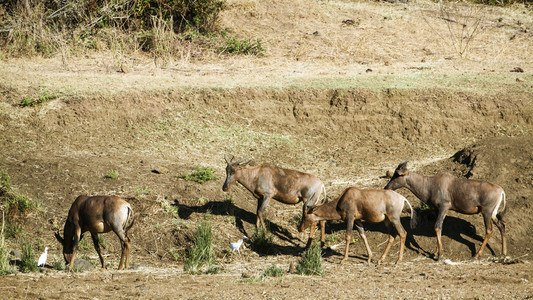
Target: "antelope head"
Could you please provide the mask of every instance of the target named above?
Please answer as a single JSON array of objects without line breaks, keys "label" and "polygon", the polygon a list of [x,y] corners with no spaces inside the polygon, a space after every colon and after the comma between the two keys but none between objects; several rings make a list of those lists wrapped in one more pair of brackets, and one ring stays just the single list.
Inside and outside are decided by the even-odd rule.
[{"label": "antelope head", "polygon": [[406,177],[409,173],[409,171],[407,167],[407,164],[409,160],[406,160],[398,165],[392,177],[384,189],[388,189],[395,190],[399,188],[403,187],[407,185],[406,181]]},{"label": "antelope head", "polygon": [[241,160],[235,160],[234,156],[230,159],[229,160],[227,155],[224,156],[224,157],[227,164],[226,171],[226,179],[222,188],[224,192],[225,191],[228,191],[230,187],[237,179],[235,175],[237,171],[247,165],[250,161],[246,162],[247,157]]}]

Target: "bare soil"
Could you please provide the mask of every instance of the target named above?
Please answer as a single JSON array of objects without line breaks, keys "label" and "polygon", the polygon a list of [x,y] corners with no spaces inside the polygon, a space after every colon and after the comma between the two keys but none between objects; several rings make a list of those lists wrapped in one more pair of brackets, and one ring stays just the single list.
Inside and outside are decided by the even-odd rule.
[{"label": "bare soil", "polygon": [[[14,189],[43,204],[46,211],[8,218],[9,225],[22,224],[23,235],[6,239],[9,250],[18,250],[22,241],[32,241],[38,254],[46,246],[50,247],[47,267],[36,273],[0,276],[1,298],[234,298],[532,298],[533,292],[531,259],[533,196],[533,109],[532,12],[524,7],[488,8],[479,35],[467,58],[461,58],[446,41],[447,28],[439,16],[438,5],[427,2],[396,4],[373,2],[253,1],[233,0],[219,22],[241,36],[261,38],[268,49],[266,57],[187,57],[163,67],[138,54],[124,58],[133,65],[133,73],[119,73],[113,54],[49,59],[11,59],[0,62],[0,169],[8,170]],[[326,183],[328,199],[334,199],[345,187],[381,188],[388,182],[385,173],[407,158],[414,171],[432,176],[440,171],[501,184],[507,194],[508,258],[501,258],[501,237],[495,230],[480,261],[470,260],[485,236],[481,215],[468,216],[450,212],[443,223],[444,259],[435,262],[431,255],[435,246],[434,215],[425,211],[421,225],[409,233],[403,264],[394,265],[399,246],[397,240],[383,265],[367,264],[365,248],[357,238],[346,263],[339,265],[344,249],[344,222],[329,222],[327,228],[328,238],[323,257],[324,276],[301,276],[288,271],[300,259],[307,236],[297,232],[295,219],[302,206],[287,206],[272,200],[266,211],[273,239],[271,251],[252,251],[248,246],[240,256],[229,253],[229,243],[254,232],[256,200],[238,184],[227,193],[222,192],[225,166],[223,155],[228,153],[253,158],[252,165],[266,162],[315,174]],[[90,244],[77,255],[92,263],[87,270],[70,274],[52,269],[53,260],[62,261],[61,248],[52,234],[63,226],[70,205],[79,194],[114,194],[129,199],[137,216],[133,230],[132,269],[117,272],[119,244],[112,234],[105,235],[108,270],[100,271],[96,254]],[[193,276],[182,271],[184,250],[191,245],[197,224],[206,217],[213,227],[219,274]],[[380,255],[388,238],[384,226],[367,224],[369,242],[375,256]],[[200,166],[213,166],[218,179],[201,184],[178,178]],[[17,106],[25,96],[38,97],[48,93],[59,97],[34,107]],[[274,263],[285,271],[283,278],[262,277],[263,271]],[[416,207],[420,203],[408,190],[399,190]],[[169,205],[179,210],[175,217],[163,208]],[[118,179],[105,178],[111,169],[118,171]],[[519,65],[525,73],[509,72]],[[407,229],[409,212],[401,219]],[[346,19],[354,20],[356,26],[346,26]]]}]

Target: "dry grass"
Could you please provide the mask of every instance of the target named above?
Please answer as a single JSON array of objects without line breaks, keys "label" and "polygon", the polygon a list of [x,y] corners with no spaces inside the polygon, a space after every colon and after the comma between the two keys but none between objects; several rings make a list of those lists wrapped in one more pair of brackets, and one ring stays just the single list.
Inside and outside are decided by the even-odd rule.
[{"label": "dry grass", "polygon": [[[229,33],[243,39],[259,39],[268,50],[265,57],[220,55],[212,52],[202,52],[192,44],[173,40],[168,34],[171,28],[154,18],[154,40],[161,50],[161,56],[148,56],[138,49],[129,50],[120,46],[125,37],[115,36],[116,46],[109,48],[97,44],[98,52],[72,52],[60,37],[56,37],[60,55],[50,59],[9,59],[0,62],[3,71],[0,78],[7,87],[30,91],[38,87],[60,95],[122,92],[130,90],[163,90],[177,88],[212,87],[259,87],[274,88],[291,86],[300,87],[308,86],[338,88],[372,85],[379,89],[392,86],[405,87],[468,88],[468,85],[457,85],[445,75],[460,74],[475,81],[482,80],[477,75],[486,73],[503,77],[506,85],[513,83],[519,74],[508,72],[518,66],[527,71],[533,69],[531,31],[533,27],[533,12],[519,5],[506,8],[485,7],[473,41],[469,44],[467,60],[454,46],[448,26],[450,22],[443,20],[440,5],[429,1],[417,1],[406,4],[393,4],[370,1],[330,1],[326,2],[295,0],[267,1],[241,0],[228,0],[228,7],[220,16],[219,28],[229,28]],[[122,64],[127,65],[133,72],[122,74]],[[170,49],[173,55],[164,55],[164,49]]]}]

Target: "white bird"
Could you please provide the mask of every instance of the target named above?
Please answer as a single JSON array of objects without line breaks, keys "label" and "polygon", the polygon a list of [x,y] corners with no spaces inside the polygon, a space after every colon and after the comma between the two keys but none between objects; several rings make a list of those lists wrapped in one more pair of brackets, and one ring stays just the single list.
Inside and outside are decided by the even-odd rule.
[{"label": "white bird", "polygon": [[237,250],[240,256],[240,250],[239,250],[245,238],[246,240],[247,238],[248,237],[244,236],[237,242],[232,242],[230,243],[230,247],[232,250],[232,255],[235,250]]},{"label": "white bird", "polygon": [[45,247],[45,249],[44,253],[41,254],[38,260],[37,266],[42,267],[40,266],[44,267],[46,263],[47,257],[47,253],[48,247]]}]

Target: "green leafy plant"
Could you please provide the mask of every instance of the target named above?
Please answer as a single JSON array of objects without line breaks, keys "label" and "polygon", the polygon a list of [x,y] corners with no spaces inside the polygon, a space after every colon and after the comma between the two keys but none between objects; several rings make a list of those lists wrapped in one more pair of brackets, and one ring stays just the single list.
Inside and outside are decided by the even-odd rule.
[{"label": "green leafy plant", "polygon": [[23,243],[22,246],[22,250],[20,266],[20,271],[25,273],[30,272],[34,272],[38,271],[37,261],[35,260],[35,256],[32,249],[32,245],[28,243]]},{"label": "green leafy plant", "polygon": [[118,178],[119,174],[120,173],[116,170],[110,170],[105,176],[105,178],[116,179]]},{"label": "green leafy plant", "polygon": [[311,276],[319,275],[323,275],[324,271],[321,264],[322,252],[321,247],[319,243],[314,243],[309,249],[304,252],[296,268],[297,274],[304,275],[313,275]]},{"label": "green leafy plant", "polygon": [[184,263],[185,263],[184,268],[185,271],[192,274],[196,274],[200,273],[200,268],[205,265],[208,265],[209,269],[212,269],[215,264],[216,264],[215,259],[213,247],[213,242],[212,225],[204,219],[198,227],[195,234],[195,240],[193,245],[187,249],[185,258]]},{"label": "green leafy plant", "polygon": [[180,175],[179,178],[182,178],[186,180],[191,181],[197,182],[201,184],[207,181],[212,180],[218,180],[218,179],[214,174],[214,169],[211,167],[204,167],[201,166],[197,167],[195,171],[194,171],[189,174]]},{"label": "green leafy plant", "polygon": [[268,267],[268,268],[264,270],[263,275],[265,277],[282,277],[284,274],[283,270],[279,267],[274,264],[273,264]]}]

